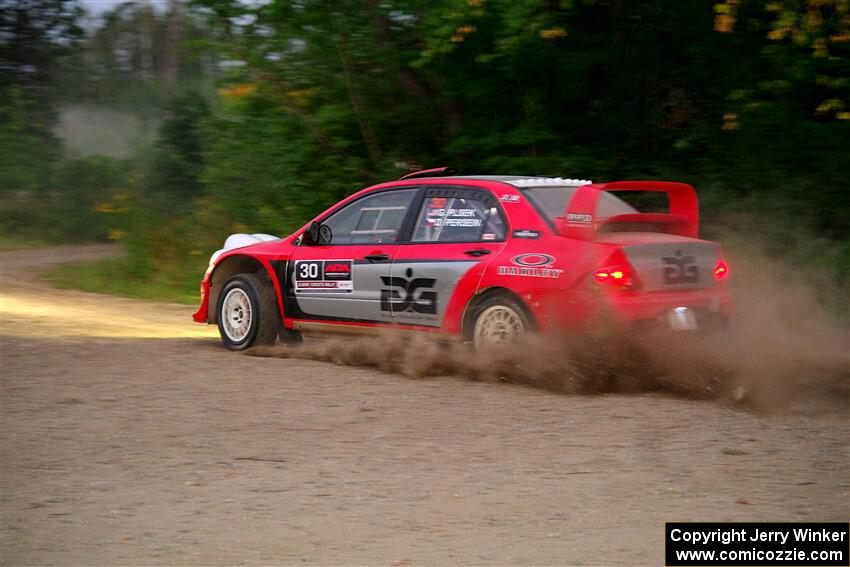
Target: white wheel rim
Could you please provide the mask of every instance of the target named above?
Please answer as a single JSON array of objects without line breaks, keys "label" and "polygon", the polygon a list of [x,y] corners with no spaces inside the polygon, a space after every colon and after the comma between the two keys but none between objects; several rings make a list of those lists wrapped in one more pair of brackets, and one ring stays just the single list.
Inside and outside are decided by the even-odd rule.
[{"label": "white wheel rim", "polygon": [[250,331],[252,318],[252,312],[250,300],[245,292],[239,288],[233,288],[226,295],[222,304],[222,327],[227,337],[232,341],[238,343],[244,340]]},{"label": "white wheel rim", "polygon": [[474,331],[474,341],[476,346],[504,344],[510,342],[525,330],[525,326],[520,315],[510,307],[497,305],[486,308],[476,320]]}]

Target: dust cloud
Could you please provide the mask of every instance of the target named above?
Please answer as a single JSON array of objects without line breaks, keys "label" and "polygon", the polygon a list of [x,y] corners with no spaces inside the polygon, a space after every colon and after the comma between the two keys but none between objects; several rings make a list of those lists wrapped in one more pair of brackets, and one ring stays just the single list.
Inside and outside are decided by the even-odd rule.
[{"label": "dust cloud", "polygon": [[479,381],[520,384],[572,395],[660,393],[732,404],[757,411],[817,413],[850,410],[850,335],[846,313],[841,313],[846,296],[826,283],[795,279],[786,268],[757,248],[742,246],[728,256],[735,309],[732,322],[724,332],[702,335],[662,332],[638,334],[613,327],[596,328],[577,334],[558,336],[527,335],[511,345],[475,352],[467,345],[446,342],[420,334],[386,332],[377,337],[347,337],[313,340],[294,346],[258,347],[247,353],[254,356],[312,359],[342,365],[369,367],[414,378],[453,376]]},{"label": "dust cloud", "polygon": [[130,158],[143,147],[155,141],[160,122],[157,118],[139,116],[126,112],[90,105],[69,105],[60,109],[59,120],[55,130],[56,135],[63,140],[65,148],[73,154],[87,155],[103,155],[120,159]]}]

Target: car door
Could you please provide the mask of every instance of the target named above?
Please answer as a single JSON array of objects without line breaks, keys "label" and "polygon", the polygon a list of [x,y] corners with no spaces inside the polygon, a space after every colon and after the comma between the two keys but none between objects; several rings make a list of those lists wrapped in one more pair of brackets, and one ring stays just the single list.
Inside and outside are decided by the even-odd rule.
[{"label": "car door", "polygon": [[369,194],[335,211],[321,221],[333,231],[329,245],[301,245],[296,248],[287,266],[286,315],[297,320],[343,323],[391,323],[391,313],[381,310],[381,291],[384,279],[390,276],[391,261],[395,254],[408,211],[417,193],[417,188],[401,188]]},{"label": "car door", "polygon": [[497,199],[487,190],[455,187],[427,187],[419,199],[416,214],[410,216],[414,221],[405,238],[396,251],[390,275],[382,292],[381,310],[391,310],[393,321],[397,324],[436,327],[441,327],[453,305],[465,305],[466,300],[475,292],[485,265],[503,248],[507,228],[505,218]]}]

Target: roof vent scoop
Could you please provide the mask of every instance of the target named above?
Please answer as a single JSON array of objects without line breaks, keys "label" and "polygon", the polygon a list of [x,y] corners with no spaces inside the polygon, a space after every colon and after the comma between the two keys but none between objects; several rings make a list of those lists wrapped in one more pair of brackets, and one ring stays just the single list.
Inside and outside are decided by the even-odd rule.
[{"label": "roof vent scoop", "polygon": [[553,178],[549,177],[538,177],[534,178],[528,178],[511,181],[512,184],[518,187],[555,186],[566,186],[577,187],[585,185],[592,184],[592,180],[574,179],[566,179],[558,177]]},{"label": "roof vent scoop", "polygon": [[457,173],[456,169],[448,167],[442,167],[438,168],[426,169],[406,174],[398,179],[402,180],[431,177],[440,177],[453,175]]}]

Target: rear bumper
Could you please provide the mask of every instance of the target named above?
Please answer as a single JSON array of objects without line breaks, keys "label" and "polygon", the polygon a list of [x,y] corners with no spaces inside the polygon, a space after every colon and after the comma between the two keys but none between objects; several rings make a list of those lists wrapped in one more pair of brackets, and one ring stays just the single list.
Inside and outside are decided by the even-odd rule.
[{"label": "rear bumper", "polygon": [[641,321],[648,321],[664,319],[671,310],[680,307],[686,307],[694,310],[700,318],[707,318],[728,317],[732,310],[732,299],[724,287],[704,289],[639,293],[612,293],[607,298],[607,303],[614,318],[627,323]]},{"label": "rear bumper", "polygon": [[584,290],[566,295],[562,293],[523,299],[527,301],[541,331],[547,333],[578,329],[603,322],[625,327],[639,326],[644,323],[664,322],[671,310],[681,307],[686,307],[694,311],[700,326],[728,321],[733,309],[732,300],[724,285],[710,288],[672,291],[644,292],[627,292],[592,290]]}]

